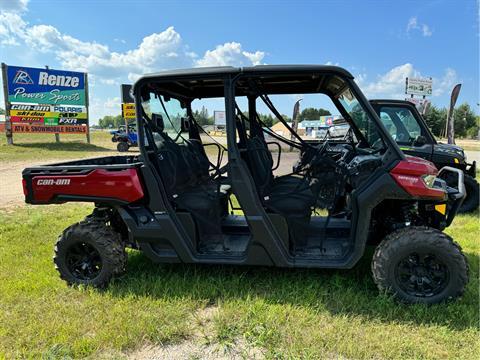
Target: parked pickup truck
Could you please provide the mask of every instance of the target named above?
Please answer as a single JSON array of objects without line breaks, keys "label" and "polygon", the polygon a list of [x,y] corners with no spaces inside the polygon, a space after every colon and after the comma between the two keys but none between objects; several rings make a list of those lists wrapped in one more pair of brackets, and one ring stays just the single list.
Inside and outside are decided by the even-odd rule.
[{"label": "parked pickup truck", "polygon": [[[410,102],[402,100],[383,99],[381,100],[369,100],[372,106],[380,117],[387,130],[391,135],[405,154],[418,157],[423,158],[434,163],[438,169],[448,166],[462,170],[464,173],[464,180],[466,191],[466,198],[458,212],[464,213],[474,211],[479,208],[479,184],[476,180],[476,162],[468,163],[466,156],[462,148],[456,145],[437,142],[434,136],[422,116],[417,110],[414,104]],[[452,186],[456,181],[456,177],[446,172],[446,183]]]}]

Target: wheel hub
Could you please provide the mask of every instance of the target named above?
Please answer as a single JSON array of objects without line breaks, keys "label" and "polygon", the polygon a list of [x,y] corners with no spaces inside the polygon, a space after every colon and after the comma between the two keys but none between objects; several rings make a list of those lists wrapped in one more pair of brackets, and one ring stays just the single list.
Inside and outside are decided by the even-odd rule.
[{"label": "wheel hub", "polygon": [[395,275],[397,282],[401,289],[411,296],[422,297],[431,297],[443,291],[448,283],[449,274],[447,266],[431,253],[412,253],[405,258],[399,261],[395,270]]},{"label": "wheel hub", "polygon": [[98,251],[90,244],[82,242],[74,244],[68,248],[66,256],[66,264],[68,269],[72,275],[80,280],[94,280],[99,274],[102,267],[102,260]]}]

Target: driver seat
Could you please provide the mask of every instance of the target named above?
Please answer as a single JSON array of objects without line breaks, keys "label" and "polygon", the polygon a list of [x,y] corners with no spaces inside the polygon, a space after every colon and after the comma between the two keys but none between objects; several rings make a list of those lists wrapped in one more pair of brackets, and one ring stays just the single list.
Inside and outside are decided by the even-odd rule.
[{"label": "driver seat", "polygon": [[295,249],[304,246],[306,242],[306,230],[310,220],[311,210],[315,203],[315,199],[314,195],[310,189],[309,184],[304,178],[290,175],[274,178],[272,169],[273,165],[273,158],[264,139],[258,136],[246,140],[247,156],[247,162],[259,195],[264,206],[268,211],[279,214],[285,217],[289,226],[290,235]]}]

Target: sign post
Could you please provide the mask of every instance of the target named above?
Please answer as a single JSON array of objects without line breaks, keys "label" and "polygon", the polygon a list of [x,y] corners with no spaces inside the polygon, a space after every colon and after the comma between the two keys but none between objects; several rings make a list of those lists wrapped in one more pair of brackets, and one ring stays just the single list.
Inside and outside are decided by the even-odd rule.
[{"label": "sign post", "polygon": [[[84,74],[85,84],[85,105],[86,109],[87,119],[89,119],[89,110],[88,112],[89,106],[89,96],[88,77],[88,73],[86,73]],[[91,142],[90,135],[90,130],[89,125],[87,120],[87,128],[86,139],[88,144],[92,143]]]},{"label": "sign post", "polygon": [[2,79],[4,96],[5,110],[6,111],[5,116],[5,130],[7,142],[8,145],[13,145],[13,139],[12,128],[10,118],[10,108],[8,100],[7,76],[7,65],[4,63],[1,64],[2,72]]},{"label": "sign post", "polygon": [[127,134],[129,131],[129,120],[136,119],[136,113],[134,99],[131,93],[132,91],[132,85],[128,84],[121,84],[121,111],[122,117],[125,123],[126,130]]},{"label": "sign post", "polygon": [[53,133],[59,142],[59,133],[70,134],[87,134],[87,142],[89,132],[87,74],[83,73],[59,70],[10,66],[2,63],[2,70],[6,109],[6,128],[7,144],[13,144],[12,133]]}]

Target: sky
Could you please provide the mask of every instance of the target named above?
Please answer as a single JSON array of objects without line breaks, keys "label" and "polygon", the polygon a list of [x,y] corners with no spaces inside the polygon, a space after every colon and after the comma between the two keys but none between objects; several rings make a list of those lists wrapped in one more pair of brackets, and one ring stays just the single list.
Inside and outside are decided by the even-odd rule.
[{"label": "sky", "polygon": [[[0,61],[10,65],[58,69],[89,72],[90,116],[92,123],[97,123],[100,116],[120,114],[120,83],[133,83],[142,74],[169,69],[220,65],[247,66],[261,64],[329,64],[344,67],[354,75],[359,86],[368,98],[404,98],[405,77],[433,77],[433,94],[430,100],[437,106],[447,106],[452,87],[458,83],[463,84],[458,103],[467,102],[479,114],[479,0],[456,0],[390,1],[386,0],[264,1],[180,1],[114,0],[110,1],[92,0],[73,1],[33,0],[0,0]],[[290,115],[295,99],[278,103],[279,111]],[[314,101],[304,101],[303,106],[315,106]],[[0,89],[0,107],[4,107],[3,94]],[[208,110],[213,111],[218,103],[211,103]]]}]

